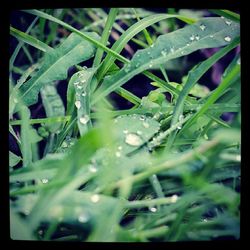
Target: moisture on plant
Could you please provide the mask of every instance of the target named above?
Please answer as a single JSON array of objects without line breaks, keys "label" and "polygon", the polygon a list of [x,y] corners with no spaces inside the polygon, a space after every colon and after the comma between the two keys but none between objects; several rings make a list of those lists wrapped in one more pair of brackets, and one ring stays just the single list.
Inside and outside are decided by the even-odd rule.
[{"label": "moisture on plant", "polygon": [[182,9],[161,8],[157,9],[129,8],[74,8],[68,9],[15,10],[10,14],[9,100],[9,163],[10,237],[15,240],[98,242],[158,242],[236,240],[240,238],[241,135],[240,16],[238,10]]}]

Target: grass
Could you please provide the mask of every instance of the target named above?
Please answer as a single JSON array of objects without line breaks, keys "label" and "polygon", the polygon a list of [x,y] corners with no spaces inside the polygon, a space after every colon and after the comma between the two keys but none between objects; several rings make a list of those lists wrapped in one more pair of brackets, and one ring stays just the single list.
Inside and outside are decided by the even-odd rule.
[{"label": "grass", "polygon": [[[40,10],[26,10],[15,12],[25,22],[27,29],[10,24],[10,34],[13,47],[10,57],[9,129],[10,137],[9,159],[10,235],[12,239],[21,240],[101,242],[138,242],[205,241],[240,238],[240,191],[241,133],[240,54],[234,49],[240,45],[240,15],[229,10],[215,10],[193,11],[194,19],[184,15],[182,10],[165,9],[160,14],[142,9],[112,8],[108,10],[90,8],[86,9]],[[209,72],[218,66],[219,62],[223,68],[220,85],[215,86]],[[204,49],[217,50],[212,56],[204,59],[201,54]],[[197,18],[202,14],[210,13],[213,17]],[[222,58],[228,59],[229,64],[223,64]],[[122,105],[124,101],[131,106]],[[184,69],[177,65],[186,65]]]}]

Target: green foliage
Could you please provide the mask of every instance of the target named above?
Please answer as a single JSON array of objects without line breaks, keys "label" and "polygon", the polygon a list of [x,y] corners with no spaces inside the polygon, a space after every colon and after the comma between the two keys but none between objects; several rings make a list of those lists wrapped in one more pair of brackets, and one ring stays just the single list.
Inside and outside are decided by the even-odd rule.
[{"label": "green foliage", "polygon": [[[18,39],[19,43],[10,58],[9,132],[12,140],[9,151],[10,234],[12,239],[25,240],[75,241],[94,242],[153,242],[240,239],[240,223],[241,131],[240,58],[239,52],[226,66],[219,85],[211,90],[210,77],[204,77],[223,58],[234,52],[240,41],[239,14],[226,10],[210,10],[224,17],[203,17],[204,11],[166,9],[163,13],[131,8],[113,8],[106,12],[97,8],[83,9],[45,10],[24,10],[37,17],[25,32],[11,26],[10,35]],[[190,59],[193,53],[207,48],[220,48],[217,52],[203,61]],[[129,109],[117,108],[116,95],[133,104]],[[144,74],[143,80],[133,79],[134,93],[128,90],[126,83],[138,74]],[[144,81],[148,88],[139,97],[135,93],[143,90],[139,81]],[[232,112],[233,118],[228,121],[223,118],[226,112]],[[26,56],[28,61],[16,60],[20,56]],[[177,58],[177,63],[171,63]]]}]

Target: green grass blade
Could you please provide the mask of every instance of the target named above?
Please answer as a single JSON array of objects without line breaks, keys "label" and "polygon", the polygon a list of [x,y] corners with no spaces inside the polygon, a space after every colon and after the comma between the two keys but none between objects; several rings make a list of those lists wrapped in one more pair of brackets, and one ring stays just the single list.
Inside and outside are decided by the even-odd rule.
[{"label": "green grass blade", "polygon": [[240,15],[234,12],[227,10],[223,10],[211,9],[210,11],[223,17],[225,17],[234,21],[239,22],[240,22]]},{"label": "green grass blade", "polygon": [[[212,56],[203,62],[194,69],[189,72],[187,80],[183,89],[178,97],[176,105],[174,111],[173,117],[171,122],[171,126],[172,126],[178,122],[180,116],[182,115],[185,99],[188,95],[190,91],[197,82],[214,64],[216,62],[234,48],[239,44],[240,40],[238,37],[236,40],[227,46],[223,48]],[[168,145],[166,149],[169,149],[174,141],[175,136],[177,132],[177,131],[169,136],[167,145]]]},{"label": "green grass blade", "polygon": [[[46,54],[45,57],[44,62],[42,66],[35,76],[34,76],[24,84],[20,88],[20,97],[26,105],[30,105],[37,102],[38,94],[41,88],[46,85],[50,82],[57,80],[61,80],[67,78],[67,71],[70,66],[77,64],[83,61],[87,60],[93,56],[96,49],[92,44],[84,40],[79,36],[73,33],[56,49]],[[89,36],[91,36],[97,40],[100,38],[96,33],[89,33]]]},{"label": "green grass blade", "polygon": [[142,50],[136,52],[130,63],[121,69],[118,73],[106,78],[94,96],[94,102],[98,101],[122,85],[136,75],[148,69],[156,67],[172,59],[180,57],[191,53],[199,49],[218,47],[227,45],[230,41],[239,35],[239,26],[236,22],[229,26],[220,18],[206,18],[192,25],[190,25],[178,30],[159,37],[153,45],[152,47]]},{"label": "green grass blade", "polygon": [[[111,49],[116,52],[120,53],[127,43],[137,34],[153,24],[162,20],[170,18],[179,18],[179,16],[177,15],[157,14],[145,18],[141,20],[133,25],[122,34],[118,41],[116,41],[113,45]],[[99,80],[102,79],[105,74],[108,70],[111,65],[113,64],[116,59],[110,54],[111,55],[107,55],[98,71],[98,76],[97,76]]]},{"label": "green grass blade", "polygon": [[[117,14],[119,10],[118,8],[111,8],[110,13],[109,11],[108,17],[106,22],[105,27],[102,33],[102,36],[100,42],[104,45],[106,45],[114,22]],[[98,48],[94,59],[93,66],[93,67],[97,67],[100,63],[103,55],[103,50],[99,48]]]},{"label": "green grass blade", "polygon": [[34,47],[44,52],[47,52],[53,50],[51,47],[37,39],[32,36],[28,35],[28,34],[16,29],[12,27],[10,27],[10,34],[17,38],[17,39]]},{"label": "green grass blade", "polygon": [[203,105],[199,111],[195,113],[185,125],[181,131],[179,132],[183,133],[183,131],[196,121],[198,117],[206,112],[209,108],[222,94],[225,90],[227,88],[233,83],[235,79],[239,78],[240,70],[240,65],[235,65],[231,72],[228,73],[228,74],[220,84],[213,92],[209,97],[205,103]]}]

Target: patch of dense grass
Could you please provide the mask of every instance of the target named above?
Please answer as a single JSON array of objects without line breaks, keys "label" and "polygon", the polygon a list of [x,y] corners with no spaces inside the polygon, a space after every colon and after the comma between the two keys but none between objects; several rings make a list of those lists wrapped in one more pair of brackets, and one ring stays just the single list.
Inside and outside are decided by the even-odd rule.
[{"label": "patch of dense grass", "polygon": [[[10,147],[9,151],[11,239],[38,240],[114,242],[189,241],[204,240],[239,239],[240,216],[241,107],[240,84],[240,32],[239,15],[230,11],[220,10],[189,11],[168,9],[158,13],[141,9],[122,9],[111,8],[107,13],[102,9],[54,9],[17,11],[12,15],[10,31],[11,38],[9,116]],[[207,74],[216,68],[223,58],[227,58],[228,64],[220,65],[222,69],[219,86],[214,86],[212,78]],[[209,49],[215,51],[208,59],[198,53]],[[144,96],[139,97],[125,87],[126,82]],[[133,108],[117,108],[124,98]],[[25,24],[26,30],[12,20],[19,18]],[[146,88],[142,89],[142,83],[134,79],[144,79]],[[116,99],[111,99],[116,92]]]}]

